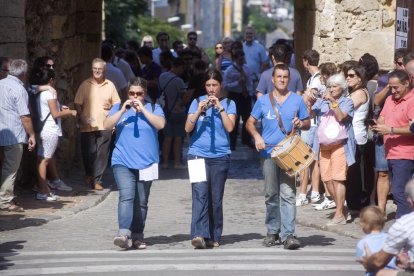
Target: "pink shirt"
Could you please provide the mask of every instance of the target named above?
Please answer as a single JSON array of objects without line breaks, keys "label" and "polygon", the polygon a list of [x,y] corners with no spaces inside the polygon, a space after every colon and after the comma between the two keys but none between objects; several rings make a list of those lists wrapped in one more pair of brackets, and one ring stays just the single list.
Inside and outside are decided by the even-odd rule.
[{"label": "pink shirt", "polygon": [[[409,123],[409,119],[414,117],[414,88],[405,97],[398,101],[393,100],[392,96],[389,96],[386,100],[380,116],[384,117],[385,125],[396,128],[399,127],[406,127]],[[384,136],[385,153],[387,159],[401,159],[414,160],[414,135],[408,135],[388,134]]]}]

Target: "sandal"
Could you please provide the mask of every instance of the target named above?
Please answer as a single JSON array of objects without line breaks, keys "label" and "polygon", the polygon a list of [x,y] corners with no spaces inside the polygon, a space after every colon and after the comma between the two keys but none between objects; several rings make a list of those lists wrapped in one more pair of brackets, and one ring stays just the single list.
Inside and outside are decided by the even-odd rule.
[{"label": "sandal", "polygon": [[8,207],[0,209],[3,211],[12,212],[24,212],[24,209],[21,207],[13,203],[14,204],[12,204]]}]

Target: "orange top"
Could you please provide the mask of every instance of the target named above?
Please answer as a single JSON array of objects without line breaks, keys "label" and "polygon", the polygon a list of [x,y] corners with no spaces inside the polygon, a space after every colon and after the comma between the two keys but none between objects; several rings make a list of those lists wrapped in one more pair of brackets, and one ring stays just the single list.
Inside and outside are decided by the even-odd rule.
[{"label": "orange top", "polygon": [[111,81],[107,80],[100,84],[92,83],[92,77],[82,82],[82,83],[78,89],[74,102],[74,103],[82,106],[82,114],[78,114],[87,119],[87,124],[80,122],[80,132],[89,132],[101,130],[104,130],[103,123],[112,105],[121,101],[116,89],[114,85]]}]

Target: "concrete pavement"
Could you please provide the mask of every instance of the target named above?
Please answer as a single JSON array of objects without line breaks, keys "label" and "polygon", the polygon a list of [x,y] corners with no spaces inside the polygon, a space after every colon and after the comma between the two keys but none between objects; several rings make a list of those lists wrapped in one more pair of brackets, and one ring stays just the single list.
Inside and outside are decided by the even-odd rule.
[{"label": "concrete pavement", "polygon": [[[82,182],[83,176],[83,172],[79,170],[73,170],[69,178],[64,179],[65,183],[73,187],[73,191],[69,192],[57,192],[61,199],[57,202],[43,202],[35,199],[35,193],[32,191],[24,191],[19,195],[18,200],[25,209],[24,213],[0,212],[0,231],[5,231],[43,224],[53,220],[60,219],[88,209],[102,202],[109,194],[112,188],[116,188],[110,167],[106,172],[103,180],[106,187],[103,191],[94,191],[84,186]],[[249,189],[242,190],[230,195],[235,197],[248,198],[249,194],[254,193],[256,196],[263,195],[263,184],[261,171],[257,153],[253,150],[244,146],[239,146],[236,151],[232,153],[232,162],[228,180],[226,184],[228,186],[243,183],[251,184]],[[359,238],[364,235],[359,227],[359,218],[354,218],[352,222],[345,225],[327,227],[325,224],[333,210],[319,211],[315,211],[311,205],[297,207],[297,223],[301,225],[315,228],[354,238]],[[160,180],[158,181],[167,187],[173,185],[178,182],[188,182],[188,173],[186,170],[160,169]],[[249,221],[249,216],[253,218],[257,211],[264,212],[264,201],[259,204],[259,209],[249,214],[244,213],[242,214],[238,213],[237,205],[229,207],[234,209],[234,220],[242,220],[246,223],[263,224],[264,216],[262,221]],[[393,219],[395,212],[395,207],[390,201],[387,210],[388,219],[386,229],[393,223]],[[163,198],[168,200],[170,190],[165,188]],[[225,194],[224,203],[229,195]],[[191,212],[191,207],[184,212]],[[240,204],[246,204],[246,202],[240,202]],[[186,201],[186,205],[191,204]]]}]

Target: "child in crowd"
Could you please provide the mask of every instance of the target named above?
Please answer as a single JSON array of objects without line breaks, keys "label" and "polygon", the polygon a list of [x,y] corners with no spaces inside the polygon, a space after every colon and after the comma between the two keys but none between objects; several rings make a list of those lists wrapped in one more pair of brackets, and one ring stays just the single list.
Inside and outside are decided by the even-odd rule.
[{"label": "child in crowd", "polygon": [[[380,251],[387,237],[386,233],[382,231],[385,224],[385,218],[384,214],[380,208],[376,206],[368,206],[361,210],[360,217],[360,223],[364,233],[367,235],[359,241],[357,245],[356,252],[356,256],[358,259],[362,257],[366,254],[365,249],[365,245],[367,245],[372,253]],[[396,262],[395,263],[395,256],[386,266],[387,269],[397,269]],[[377,272],[366,272],[365,276],[375,276]]]}]

